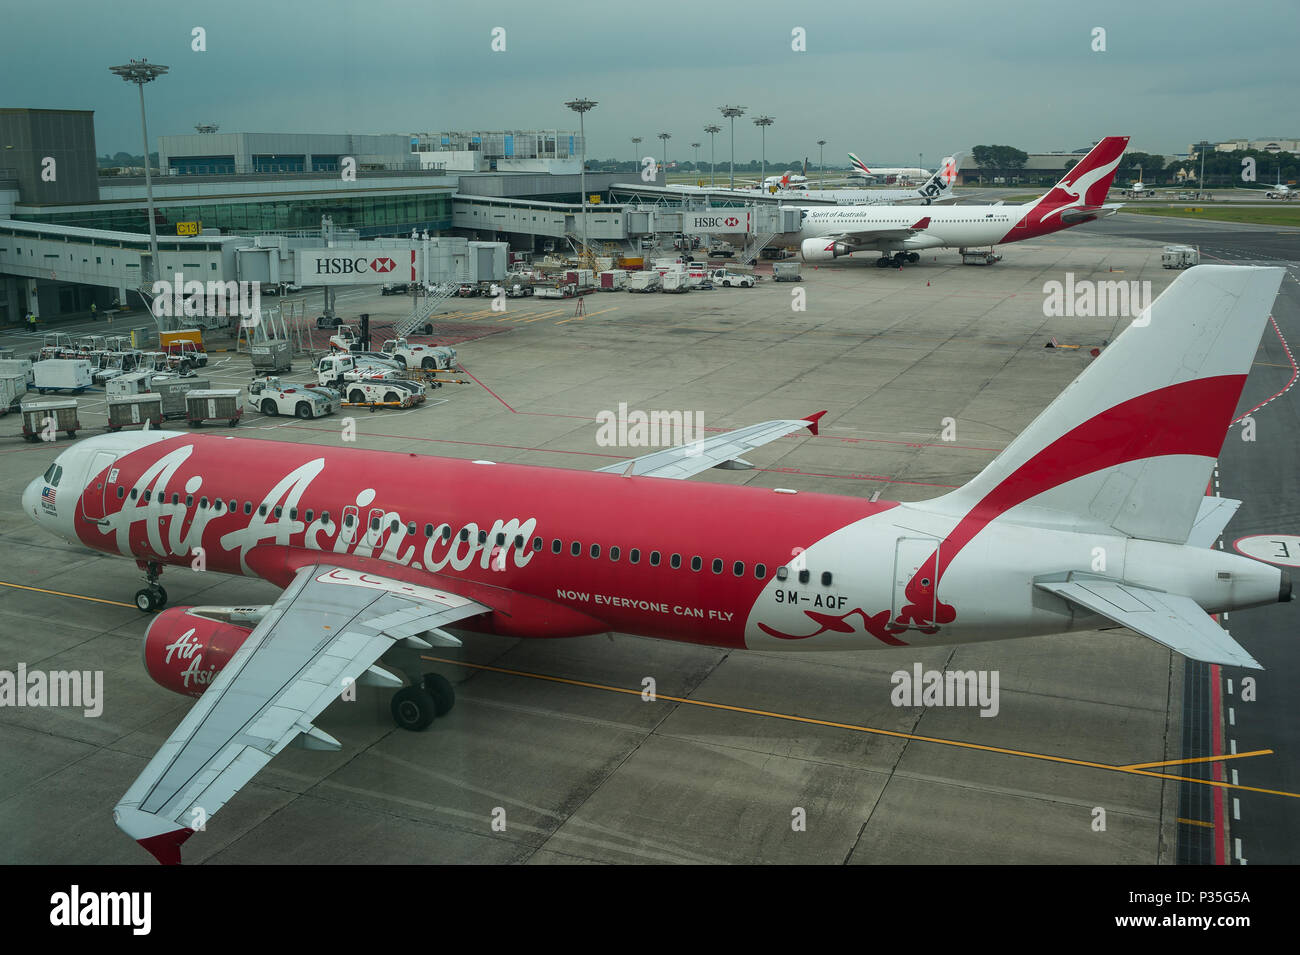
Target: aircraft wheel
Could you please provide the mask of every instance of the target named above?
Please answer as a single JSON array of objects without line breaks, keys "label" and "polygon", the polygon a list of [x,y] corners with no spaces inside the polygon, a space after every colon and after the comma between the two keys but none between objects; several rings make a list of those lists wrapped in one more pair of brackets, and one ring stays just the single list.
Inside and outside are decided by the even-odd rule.
[{"label": "aircraft wheel", "polygon": [[436,673],[426,673],[423,678],[424,688],[433,699],[435,706],[435,713],[437,717],[445,716],[453,708],[455,701],[455,694],[453,685],[444,677]]},{"label": "aircraft wheel", "polygon": [[434,720],[437,709],[434,697],[422,686],[408,686],[397,691],[392,697],[391,710],[393,718],[398,727],[414,732],[426,729]]},{"label": "aircraft wheel", "polygon": [[920,257],[918,253],[913,252],[908,254],[908,262],[914,264],[918,262]]},{"label": "aircraft wheel", "polygon": [[154,585],[139,590],[135,595],[135,604],[142,613],[154,613],[164,608],[167,601],[167,594],[161,587]]},{"label": "aircraft wheel", "polygon": [[156,609],[162,610],[166,605],[168,600],[167,591],[160,585],[154,585],[151,589],[153,591]]}]

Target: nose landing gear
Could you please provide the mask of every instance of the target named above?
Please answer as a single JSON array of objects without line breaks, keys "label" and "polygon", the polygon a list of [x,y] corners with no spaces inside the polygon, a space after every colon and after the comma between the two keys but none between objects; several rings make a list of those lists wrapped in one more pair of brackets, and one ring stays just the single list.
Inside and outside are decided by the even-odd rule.
[{"label": "nose landing gear", "polygon": [[157,562],[140,562],[140,566],[146,571],[147,586],[136,592],[134,600],[137,607],[142,613],[155,613],[165,608],[168,598],[167,593],[163,587],[159,585],[158,580],[162,572],[162,565]]}]

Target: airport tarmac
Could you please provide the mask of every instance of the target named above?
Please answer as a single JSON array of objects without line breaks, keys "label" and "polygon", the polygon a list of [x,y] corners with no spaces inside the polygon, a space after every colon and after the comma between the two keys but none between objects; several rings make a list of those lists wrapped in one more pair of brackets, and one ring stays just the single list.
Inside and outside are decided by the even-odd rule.
[{"label": "airport tarmac", "polygon": [[[1124,630],[950,648],[804,655],[732,652],[619,635],[546,642],[466,635],[463,649],[437,652],[430,666],[456,683],[457,707],[423,734],[393,728],[386,691],[360,688],[357,702],[335,702],[317,723],[344,744],[340,753],[285,750],[184,847],[189,863],[463,862],[1172,863],[1177,855],[1180,766],[1139,767],[1183,759],[1184,659]],[[871,260],[804,269],[803,282],[665,295],[596,294],[574,301],[509,300],[506,313],[492,313],[487,299],[454,300],[440,322],[497,331],[457,346],[471,384],[442,387],[419,409],[356,415],[359,444],[371,448],[590,469],[629,455],[596,446],[596,413],[616,407],[700,411],[712,431],[827,409],[820,436],[794,435],[751,453],[755,471],[711,471],[694,479],[912,501],[936,495],[971,478],[1077,375],[1128,318],[1046,318],[1043,283],[1065,277],[1149,282],[1156,295],[1173,280],[1154,241],[1074,230],[1003,248],[1004,261],[993,267],[961,267],[954,252],[928,253],[905,270],[877,270]],[[19,513],[20,490],[69,443],[30,446],[15,437],[0,439],[0,539],[11,555],[0,581],[0,668],[103,669],[104,713],[94,720],[65,709],[0,708],[0,862],[145,863],[149,857],[113,826],[111,808],[190,706],[150,681],[139,659],[146,618],[129,602],[140,581],[135,566],[42,535]],[[926,669],[994,669],[1000,676],[999,712],[892,705],[890,675],[919,663]],[[163,577],[173,605],[270,603],[277,591],[265,583],[171,568]],[[305,422],[250,414],[237,430],[243,437],[330,444],[340,439],[341,417]],[[406,302],[362,291],[339,296],[344,314],[399,315]],[[247,381],[246,359],[227,354],[203,372],[215,387]],[[102,421],[102,394],[83,397],[83,425]],[[1262,795],[1273,809],[1295,815],[1294,798]],[[1229,833],[1230,819],[1195,819]],[[642,699],[645,678],[655,680],[656,699]],[[806,291],[807,310],[791,309],[797,290]],[[942,439],[947,418],[956,421],[955,441]],[[1234,613],[1234,636],[1252,616]]]}]

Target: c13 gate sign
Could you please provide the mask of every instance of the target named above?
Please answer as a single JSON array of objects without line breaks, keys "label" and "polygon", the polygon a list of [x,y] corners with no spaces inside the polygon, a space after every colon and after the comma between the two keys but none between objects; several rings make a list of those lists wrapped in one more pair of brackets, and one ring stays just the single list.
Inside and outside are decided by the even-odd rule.
[{"label": "c13 gate sign", "polygon": [[393,249],[378,250],[363,254],[355,250],[337,248],[320,250],[296,250],[296,283],[305,286],[370,284],[415,281],[416,254],[413,250]]},{"label": "c13 gate sign", "polygon": [[751,233],[751,213],[743,210],[731,211],[723,209],[716,212],[683,214],[683,232],[687,234],[708,234]]}]

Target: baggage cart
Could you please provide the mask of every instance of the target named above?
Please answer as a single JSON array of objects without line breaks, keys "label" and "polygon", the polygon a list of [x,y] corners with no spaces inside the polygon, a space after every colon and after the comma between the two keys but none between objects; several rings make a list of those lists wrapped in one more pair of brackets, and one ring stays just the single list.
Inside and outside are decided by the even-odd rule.
[{"label": "baggage cart", "polygon": [[150,383],[151,390],[162,397],[162,411],[165,418],[178,418],[185,417],[187,413],[185,397],[189,391],[206,389],[210,387],[210,381],[202,379],[192,378],[185,379],[169,378],[160,380],[156,378]]},{"label": "baggage cart", "polygon": [[244,411],[240,398],[242,393],[240,389],[193,389],[185,394],[186,418],[190,427],[201,427],[205,421],[226,421],[230,427],[236,427]]},{"label": "baggage cart", "polygon": [[109,396],[107,405],[108,417],[107,431],[114,432],[130,427],[147,425],[157,428],[162,426],[163,420],[161,395],[153,393],[140,393]]},{"label": "baggage cart", "polygon": [[53,432],[64,431],[69,438],[75,438],[77,431],[81,428],[77,414],[77,399],[35,399],[22,402],[21,409],[23,423],[22,434],[26,440],[33,443],[40,440],[47,427],[47,422],[51,422]]}]

